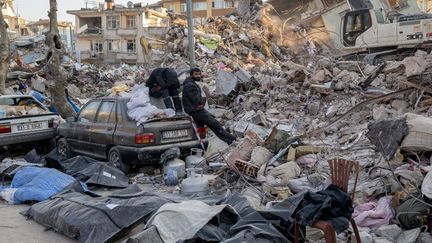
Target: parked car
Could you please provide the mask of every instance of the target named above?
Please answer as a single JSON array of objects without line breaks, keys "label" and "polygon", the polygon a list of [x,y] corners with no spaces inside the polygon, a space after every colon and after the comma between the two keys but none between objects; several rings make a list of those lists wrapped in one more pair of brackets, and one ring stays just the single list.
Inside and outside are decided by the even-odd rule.
[{"label": "parked car", "polygon": [[57,114],[51,112],[42,104],[32,96],[26,95],[4,95],[0,97],[0,149],[3,150],[6,148],[10,150],[21,148],[27,146],[34,146],[36,145],[47,150],[55,147],[55,140],[57,133],[57,128],[60,118]]},{"label": "parked car", "polygon": [[[70,157],[76,155],[83,155],[111,162],[125,173],[129,172],[131,166],[149,165],[159,162],[161,154],[168,149],[174,147],[179,147],[183,155],[189,154],[191,148],[201,148],[200,137],[205,137],[205,131],[200,130],[201,136],[195,130],[192,121],[188,116],[160,119],[152,119],[139,126],[127,116],[127,104],[130,98],[110,97],[92,99],[84,106],[76,117],[68,118],[66,123],[60,125],[58,129],[58,136],[57,148],[59,153],[63,156]],[[158,107],[164,106],[162,102],[152,98],[151,103]]]}]

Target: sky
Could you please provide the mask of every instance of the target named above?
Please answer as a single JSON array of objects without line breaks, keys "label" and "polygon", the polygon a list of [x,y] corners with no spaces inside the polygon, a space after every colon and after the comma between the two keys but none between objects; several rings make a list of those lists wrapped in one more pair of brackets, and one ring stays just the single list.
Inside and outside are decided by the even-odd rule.
[{"label": "sky", "polygon": [[[49,0],[14,0],[15,9],[21,17],[22,16],[28,20],[48,19],[47,13],[49,9]],[[58,21],[69,21],[74,23],[75,19],[73,15],[70,15],[65,12],[68,10],[78,10],[85,7],[85,0],[57,0],[59,12],[58,13]],[[131,0],[135,3],[139,2],[148,3],[154,3],[159,0]],[[115,0],[115,4],[122,4],[126,5],[129,0]],[[90,0],[87,2],[104,2],[104,0]],[[91,6],[90,4],[87,6]]]}]

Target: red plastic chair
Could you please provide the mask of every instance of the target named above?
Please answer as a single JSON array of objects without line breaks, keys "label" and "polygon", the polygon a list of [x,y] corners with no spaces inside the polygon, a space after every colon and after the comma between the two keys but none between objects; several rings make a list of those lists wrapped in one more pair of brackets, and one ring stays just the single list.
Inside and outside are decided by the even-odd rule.
[{"label": "red plastic chair", "polygon": [[[331,174],[332,184],[342,189],[344,192],[348,193],[348,184],[350,176],[354,168],[355,179],[354,186],[351,195],[352,202],[354,200],[356,187],[359,174],[360,167],[358,161],[351,161],[343,159],[333,159],[328,161],[330,168]],[[325,243],[336,243],[336,233],[331,224],[325,221],[316,221],[311,227],[319,229],[324,232],[325,238]],[[355,221],[351,218],[350,222],[354,231],[356,242],[359,243],[361,242],[359,232]],[[300,239],[300,226],[295,222],[294,229],[295,243],[299,243]]]}]

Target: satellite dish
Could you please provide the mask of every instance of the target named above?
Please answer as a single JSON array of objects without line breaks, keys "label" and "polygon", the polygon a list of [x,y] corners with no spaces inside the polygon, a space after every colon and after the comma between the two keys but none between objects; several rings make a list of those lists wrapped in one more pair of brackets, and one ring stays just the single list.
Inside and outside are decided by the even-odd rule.
[{"label": "satellite dish", "polygon": [[129,8],[133,8],[134,4],[132,1],[128,1],[127,4],[128,9]]}]

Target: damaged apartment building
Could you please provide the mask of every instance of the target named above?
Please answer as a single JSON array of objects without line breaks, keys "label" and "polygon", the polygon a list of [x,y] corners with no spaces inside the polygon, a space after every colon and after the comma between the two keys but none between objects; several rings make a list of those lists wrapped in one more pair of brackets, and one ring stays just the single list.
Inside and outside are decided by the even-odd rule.
[{"label": "damaged apartment building", "polygon": [[[224,16],[231,13],[235,11],[235,7],[236,1],[228,0],[192,0],[193,15],[193,19],[194,23],[201,23],[205,22],[207,18],[212,17],[220,16]],[[179,14],[186,15],[187,9],[187,5],[185,0],[163,0],[162,3],[164,8],[174,13]]]},{"label": "damaged apartment building", "polygon": [[115,4],[114,1],[108,0],[106,4],[101,4],[96,8],[83,8],[79,10],[66,11],[70,14],[75,15],[76,37],[76,53],[78,61],[82,62],[97,63],[146,63],[147,57],[148,39],[152,39],[152,36],[164,33],[168,25],[169,18],[161,9],[151,8],[140,3],[136,3],[128,2],[127,6],[119,5]]}]

